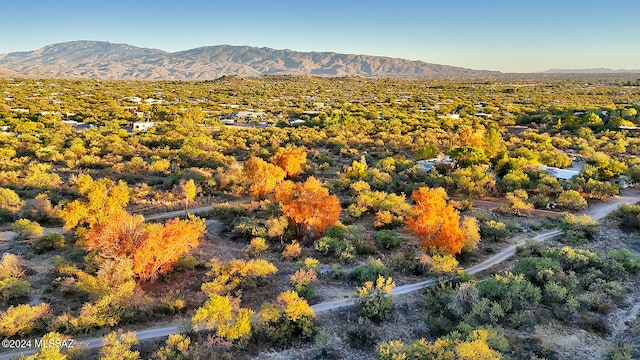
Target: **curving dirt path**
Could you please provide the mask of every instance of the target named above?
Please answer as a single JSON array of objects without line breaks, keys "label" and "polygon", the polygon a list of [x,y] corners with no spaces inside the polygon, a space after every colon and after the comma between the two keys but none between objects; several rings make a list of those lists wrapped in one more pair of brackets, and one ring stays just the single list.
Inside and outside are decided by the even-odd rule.
[{"label": "curving dirt path", "polygon": [[[584,212],[596,220],[600,220],[623,204],[640,202],[640,195],[636,192],[628,189],[619,196],[603,201]],[[472,275],[481,272],[501,263],[515,255],[516,248],[524,243],[520,243],[506,248],[480,263],[465,269],[465,272]],[[151,327],[136,331],[137,340],[145,340],[163,337],[183,331],[178,322],[171,325]],[[353,299],[346,298],[337,300],[323,302],[311,306],[315,313],[321,313],[354,305]],[[420,290],[434,285],[436,280],[428,280],[420,282],[398,286],[393,289],[394,297]],[[102,337],[78,339],[79,344],[89,349],[97,348],[102,346]],[[36,349],[21,351],[15,351],[8,353],[0,354],[0,360],[9,360],[17,358],[23,355],[29,355],[35,353]],[[545,241],[562,234],[561,230],[553,230],[537,235],[533,239],[539,241]],[[185,211],[177,211],[145,217],[149,220],[153,220],[170,218],[180,216]],[[209,211],[212,206],[191,209],[191,213]],[[5,232],[0,235],[11,236]],[[242,203],[242,199],[236,203]]]}]

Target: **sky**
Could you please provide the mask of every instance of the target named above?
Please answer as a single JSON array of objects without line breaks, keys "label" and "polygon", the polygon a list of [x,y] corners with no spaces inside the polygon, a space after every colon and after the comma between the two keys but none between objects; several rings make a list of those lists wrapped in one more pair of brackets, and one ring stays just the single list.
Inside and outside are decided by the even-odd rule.
[{"label": "sky", "polygon": [[589,68],[640,69],[640,25],[637,20],[640,9],[640,0],[428,0],[260,0],[251,1],[241,0],[109,0],[105,1],[93,0],[0,0],[0,53],[35,50],[46,45],[75,40],[98,40],[159,49],[171,52],[221,44],[254,46],[301,51],[325,51],[395,57],[482,70],[495,70],[505,72],[536,72],[551,69],[585,69]]}]

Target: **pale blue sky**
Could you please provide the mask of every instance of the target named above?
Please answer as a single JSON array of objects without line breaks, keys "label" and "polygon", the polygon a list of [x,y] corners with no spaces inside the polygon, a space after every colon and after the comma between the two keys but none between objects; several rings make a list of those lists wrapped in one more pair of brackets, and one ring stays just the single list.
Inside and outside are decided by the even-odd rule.
[{"label": "pale blue sky", "polygon": [[101,40],[173,51],[220,44],[245,45],[302,51],[328,51],[398,57],[434,63],[507,72],[533,72],[556,68],[585,68],[640,69],[640,25],[637,20],[640,9],[640,1],[636,0],[421,0],[368,0],[316,1],[294,0],[271,1],[141,0],[86,0],[82,1],[48,0],[0,0],[0,53],[34,50],[48,44],[76,40]]}]

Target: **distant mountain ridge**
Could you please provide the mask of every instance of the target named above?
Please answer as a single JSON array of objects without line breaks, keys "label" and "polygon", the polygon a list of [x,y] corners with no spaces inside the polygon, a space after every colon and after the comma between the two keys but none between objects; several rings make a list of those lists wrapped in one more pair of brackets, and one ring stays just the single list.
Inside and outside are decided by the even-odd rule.
[{"label": "distant mountain ridge", "polygon": [[593,68],[589,69],[552,69],[544,71],[543,73],[560,74],[597,74],[618,73],[640,73],[640,69],[635,70],[621,69],[616,69],[616,70],[608,68]]},{"label": "distant mountain ridge", "polygon": [[218,78],[225,75],[235,75],[246,77],[280,74],[331,76],[392,77],[404,78],[429,77],[479,76],[500,73],[388,57],[334,53],[330,52],[302,52],[245,46],[222,45],[203,47],[172,53],[156,49],[144,48],[102,41],[72,41],[45,46],[35,51],[19,52],[0,55],[0,67],[29,77],[76,78],[166,80],[205,80]]}]

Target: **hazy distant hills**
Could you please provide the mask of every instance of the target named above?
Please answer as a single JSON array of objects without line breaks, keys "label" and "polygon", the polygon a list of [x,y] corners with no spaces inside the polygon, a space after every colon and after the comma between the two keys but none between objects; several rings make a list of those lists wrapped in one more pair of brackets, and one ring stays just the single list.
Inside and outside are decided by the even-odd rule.
[{"label": "hazy distant hills", "polygon": [[34,51],[10,53],[0,56],[0,68],[30,77],[129,79],[159,80],[163,79],[182,80],[198,80],[213,79],[226,75],[236,75],[244,77],[278,74],[290,74],[332,76],[399,77],[403,78],[414,77],[452,77],[467,76],[471,77],[494,74],[499,72],[482,71],[396,58],[364,55],[342,54],[327,52],[302,52],[242,46],[218,45],[171,53],[155,49],[141,48],[129,45],[98,41],[75,41],[50,45]]},{"label": "hazy distant hills", "polygon": [[591,69],[551,69],[543,72],[545,73],[554,74],[605,74],[626,73],[640,73],[640,69],[635,70],[621,69],[614,70],[609,68],[593,68]]}]

